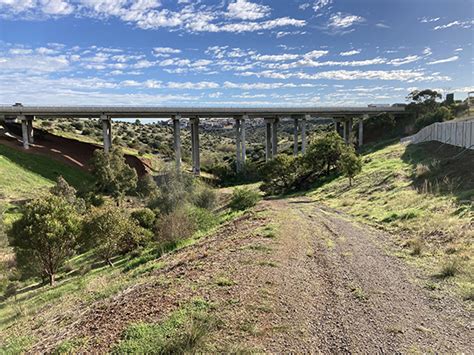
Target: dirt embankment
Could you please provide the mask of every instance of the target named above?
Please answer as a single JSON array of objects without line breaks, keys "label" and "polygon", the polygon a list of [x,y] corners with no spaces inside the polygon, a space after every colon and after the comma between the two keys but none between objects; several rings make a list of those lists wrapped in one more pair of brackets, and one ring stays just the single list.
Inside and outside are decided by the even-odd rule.
[{"label": "dirt embankment", "polygon": [[[34,144],[31,145],[29,152],[45,155],[73,166],[81,169],[88,170],[88,164],[93,155],[93,152],[97,149],[102,149],[101,146],[55,135],[46,131],[34,128]],[[21,126],[13,123],[4,123],[6,131],[0,131],[0,142],[16,149],[22,149],[21,138]],[[143,159],[126,153],[125,158],[128,164],[136,170],[139,177],[144,175],[151,170],[150,163]]]},{"label": "dirt embankment", "polygon": [[[471,353],[472,317],[462,303],[439,291],[427,290],[422,284],[428,278],[388,252],[392,247],[389,236],[353,222],[346,217],[304,198],[263,202],[256,211],[224,226],[214,235],[176,253],[164,257],[165,268],[153,272],[156,281],[134,286],[115,296],[92,305],[91,309],[71,311],[54,320],[60,323],[72,316],[73,322],[53,333],[45,322],[37,338],[42,340],[32,351],[49,351],[66,338],[80,337],[90,339],[83,350],[97,352],[105,351],[118,341],[129,324],[138,321],[159,322],[180,305],[194,297],[201,297],[213,304],[220,326],[206,338],[210,351],[244,351],[251,350],[278,353],[288,352],[305,353],[391,353],[407,352],[436,353]],[[226,284],[215,282],[220,278],[226,278]]]}]

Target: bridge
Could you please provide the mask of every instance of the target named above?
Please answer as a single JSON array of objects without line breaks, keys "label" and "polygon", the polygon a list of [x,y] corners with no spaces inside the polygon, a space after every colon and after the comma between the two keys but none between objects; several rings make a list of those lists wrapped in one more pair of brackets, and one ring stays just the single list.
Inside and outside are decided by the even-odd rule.
[{"label": "bridge", "polygon": [[245,122],[250,119],[263,118],[265,123],[266,161],[272,159],[277,153],[277,129],[279,120],[283,118],[294,119],[294,155],[299,155],[299,136],[301,136],[301,153],[306,151],[306,121],[312,118],[329,118],[333,120],[335,128],[338,132],[342,131],[345,142],[349,144],[354,119],[358,120],[358,144],[363,145],[363,122],[366,118],[384,113],[404,114],[406,109],[402,106],[366,107],[286,107],[282,108],[274,107],[269,108],[261,107],[246,108],[242,107],[194,107],[108,106],[24,106],[18,103],[12,106],[0,106],[0,118],[9,119],[15,119],[21,122],[23,147],[28,150],[29,144],[34,143],[33,128],[34,118],[77,118],[98,119],[102,121],[104,150],[108,152],[112,145],[112,122],[114,118],[133,118],[148,119],[165,118],[173,120],[173,129],[175,160],[178,170],[181,165],[181,155],[180,120],[184,118],[189,119],[191,130],[192,162],[194,175],[200,175],[199,120],[207,118],[235,119],[236,141],[236,154],[237,170],[241,170],[245,164],[246,156]]}]

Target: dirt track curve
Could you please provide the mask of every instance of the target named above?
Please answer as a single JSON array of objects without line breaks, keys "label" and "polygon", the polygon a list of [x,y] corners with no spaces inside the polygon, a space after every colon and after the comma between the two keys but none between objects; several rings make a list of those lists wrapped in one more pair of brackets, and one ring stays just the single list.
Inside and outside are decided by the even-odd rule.
[{"label": "dirt track curve", "polygon": [[[223,325],[209,335],[206,342],[218,350],[245,349],[268,352],[325,353],[472,353],[472,317],[461,302],[423,288],[419,273],[386,251],[391,248],[389,236],[353,222],[346,217],[304,198],[295,198],[287,200],[264,201],[254,212],[224,226],[213,236],[163,259],[167,267],[155,272],[156,282],[134,286],[110,299],[99,302],[75,318],[74,322],[53,334],[37,334],[44,339],[34,350],[50,350],[62,340],[74,336],[89,336],[92,340],[85,351],[107,351],[120,337],[129,322],[144,321],[155,322],[161,320],[181,303],[195,296],[200,296],[216,305],[216,315]],[[235,285],[224,287],[217,285],[215,281],[218,276],[224,276],[233,281]],[[264,226],[274,226],[276,237],[264,231]]]}]

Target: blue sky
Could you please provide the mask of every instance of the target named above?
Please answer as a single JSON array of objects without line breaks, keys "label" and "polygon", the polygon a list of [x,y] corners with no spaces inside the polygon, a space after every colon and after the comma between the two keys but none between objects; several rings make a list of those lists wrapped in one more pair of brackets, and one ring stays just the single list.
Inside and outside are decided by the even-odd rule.
[{"label": "blue sky", "polygon": [[446,93],[455,92],[456,98],[465,99],[467,91],[474,90],[473,69],[473,1],[467,0],[157,0],[0,0],[0,104],[19,102],[24,104],[131,105],[240,106],[322,106],[404,102],[407,94],[413,89],[434,88]]}]

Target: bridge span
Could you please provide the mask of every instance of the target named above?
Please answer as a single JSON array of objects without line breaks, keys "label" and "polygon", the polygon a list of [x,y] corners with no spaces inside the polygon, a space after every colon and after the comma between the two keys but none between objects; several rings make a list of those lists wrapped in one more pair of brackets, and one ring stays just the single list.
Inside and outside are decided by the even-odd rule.
[{"label": "bridge span", "polygon": [[350,143],[351,132],[354,120],[358,121],[358,144],[363,145],[363,123],[366,118],[384,113],[404,114],[406,109],[402,106],[372,107],[238,107],[162,107],[140,106],[24,106],[18,103],[12,106],[0,106],[0,118],[18,120],[22,125],[22,133],[23,147],[28,150],[29,144],[34,143],[33,128],[34,118],[77,118],[98,119],[102,121],[104,150],[109,151],[112,145],[112,122],[114,118],[133,118],[148,119],[165,118],[172,119],[174,131],[174,146],[176,166],[180,170],[181,162],[181,155],[180,120],[186,118],[190,120],[193,174],[200,175],[199,126],[200,119],[211,118],[235,119],[236,139],[236,154],[237,170],[241,170],[245,164],[246,158],[245,122],[250,119],[263,118],[265,123],[266,161],[272,159],[277,153],[277,128],[279,120],[283,118],[294,119],[294,154],[299,155],[299,136],[301,136],[301,153],[306,151],[306,121],[312,118],[329,118],[333,120],[335,128],[339,133],[342,124],[342,135],[347,145]]}]

